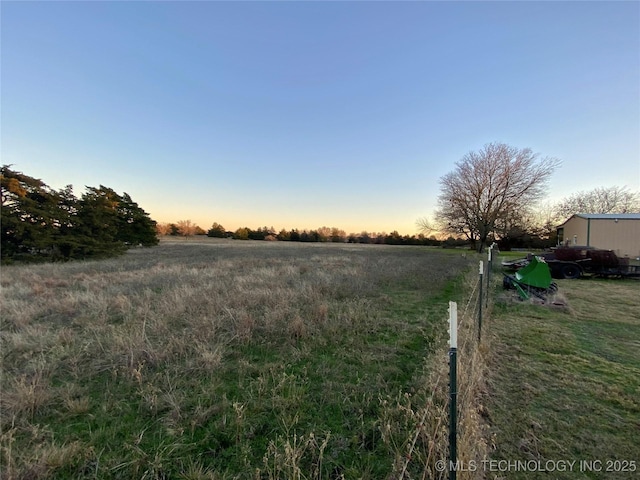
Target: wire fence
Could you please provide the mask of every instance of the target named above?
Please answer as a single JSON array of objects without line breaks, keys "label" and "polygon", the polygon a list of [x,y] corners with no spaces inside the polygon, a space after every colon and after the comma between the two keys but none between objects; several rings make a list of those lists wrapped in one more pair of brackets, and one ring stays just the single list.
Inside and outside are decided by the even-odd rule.
[{"label": "wire fence", "polygon": [[[396,471],[398,480],[419,478],[426,479],[469,479],[482,478],[482,472],[463,469],[464,465],[478,465],[486,457],[488,450],[486,430],[482,416],[483,411],[482,400],[486,378],[486,361],[483,354],[487,351],[487,343],[482,334],[482,321],[490,319],[492,286],[493,252],[489,249],[488,263],[481,262],[477,277],[472,275],[467,280],[465,300],[461,302],[461,308],[454,307],[457,313],[455,321],[457,340],[455,348],[450,347],[448,352],[437,352],[428,393],[422,406],[415,413],[415,428],[406,442],[402,458]],[[451,377],[452,361],[455,376]],[[448,362],[441,361],[446,353]]]}]

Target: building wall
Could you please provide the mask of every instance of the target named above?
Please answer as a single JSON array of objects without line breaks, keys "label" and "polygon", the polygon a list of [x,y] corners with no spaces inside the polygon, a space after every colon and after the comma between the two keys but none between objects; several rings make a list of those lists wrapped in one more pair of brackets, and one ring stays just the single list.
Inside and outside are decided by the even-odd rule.
[{"label": "building wall", "polygon": [[587,220],[580,217],[573,217],[564,224],[564,229],[563,240],[565,244],[572,245],[587,245]]},{"label": "building wall", "polygon": [[613,219],[587,219],[579,217],[574,217],[565,223],[564,228],[564,242],[569,241],[569,244],[574,244],[574,234],[576,237],[576,245],[588,245],[594,247],[612,250],[619,256],[628,256],[633,258],[640,257],[640,220],[635,219],[619,219],[617,222]]}]

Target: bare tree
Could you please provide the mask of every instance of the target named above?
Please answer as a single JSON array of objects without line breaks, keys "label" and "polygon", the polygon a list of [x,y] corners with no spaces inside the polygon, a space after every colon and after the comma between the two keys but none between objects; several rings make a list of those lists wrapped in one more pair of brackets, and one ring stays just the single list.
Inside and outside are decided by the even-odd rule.
[{"label": "bare tree", "polygon": [[430,220],[426,217],[420,217],[416,222],[416,226],[421,234],[426,235],[430,235],[434,234],[437,230]]},{"label": "bare tree", "polygon": [[345,242],[347,238],[347,235],[345,231],[336,227],[332,227],[331,230],[331,241],[336,243]]},{"label": "bare tree", "polygon": [[331,228],[324,226],[321,227],[319,227],[316,231],[318,235],[318,240],[322,242],[325,242],[331,239]]},{"label": "bare tree", "polygon": [[583,191],[575,193],[564,199],[555,206],[555,212],[558,219],[564,220],[577,213],[599,214],[616,213],[633,213],[640,212],[640,193],[636,192],[630,191],[625,187],[613,186],[611,187],[599,187],[589,191]]},{"label": "bare tree", "polygon": [[156,226],[156,230],[159,236],[160,235],[165,236],[170,234],[172,229],[171,230],[171,225],[168,223],[158,223]]},{"label": "bare tree", "polygon": [[547,201],[537,205],[535,209],[531,213],[529,217],[529,228],[530,232],[538,235],[542,238],[550,238],[555,237],[557,233],[556,229],[562,220],[558,217],[555,206],[552,202]]},{"label": "bare tree", "polygon": [[199,227],[195,224],[190,221],[192,220],[180,220],[177,224],[179,234],[187,238],[194,235],[197,231]]},{"label": "bare tree", "polygon": [[479,152],[469,152],[457,163],[455,170],[442,177],[440,181],[441,187],[436,218],[442,230],[452,234],[465,237],[481,252],[489,236],[509,229],[511,224],[522,217],[544,194],[546,183],[553,172],[560,164],[559,160],[549,157],[539,158],[539,154],[534,154],[529,148],[519,149],[500,143],[489,143]]}]

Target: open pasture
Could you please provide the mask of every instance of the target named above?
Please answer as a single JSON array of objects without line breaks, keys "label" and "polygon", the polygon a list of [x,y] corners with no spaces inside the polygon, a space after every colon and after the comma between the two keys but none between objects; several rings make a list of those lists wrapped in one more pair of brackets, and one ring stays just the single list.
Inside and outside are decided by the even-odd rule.
[{"label": "open pasture", "polygon": [[414,429],[411,401],[427,393],[431,353],[446,340],[447,301],[464,297],[463,273],[475,262],[475,256],[422,247],[178,239],[150,249],[133,249],[122,257],[101,261],[2,267],[2,410],[1,465],[5,479],[22,478],[385,478],[392,474]]}]

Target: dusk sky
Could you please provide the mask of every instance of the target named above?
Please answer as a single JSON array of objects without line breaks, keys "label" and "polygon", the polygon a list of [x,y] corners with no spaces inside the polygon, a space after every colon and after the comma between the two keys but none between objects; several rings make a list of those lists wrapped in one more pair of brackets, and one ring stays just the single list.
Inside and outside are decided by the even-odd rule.
[{"label": "dusk sky", "polygon": [[582,190],[617,185],[640,191],[640,2],[616,2],[322,2],[1,2],[1,161],[58,189],[72,183],[78,197],[87,186],[104,185],[128,194],[159,223],[189,219],[207,230],[215,220],[231,231],[241,226],[310,229],[326,225],[357,233],[361,231],[417,233],[416,219],[434,214],[441,179],[467,153],[495,140],[562,160],[550,183],[549,200],[556,200]]}]

